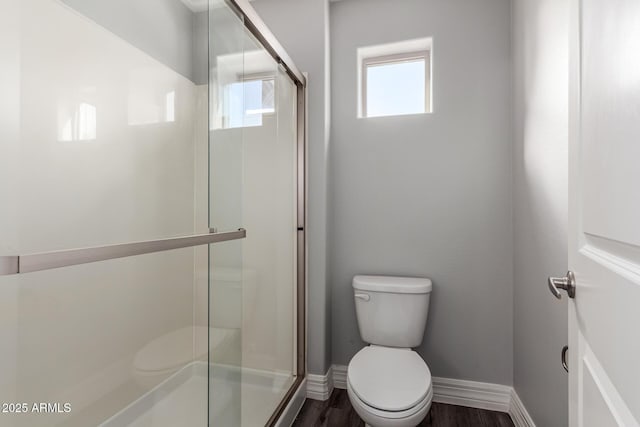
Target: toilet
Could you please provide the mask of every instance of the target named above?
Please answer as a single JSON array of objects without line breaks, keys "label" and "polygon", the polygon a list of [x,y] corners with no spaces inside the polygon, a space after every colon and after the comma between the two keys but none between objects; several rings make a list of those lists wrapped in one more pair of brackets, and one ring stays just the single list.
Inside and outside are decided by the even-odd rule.
[{"label": "toilet", "polygon": [[349,362],[347,376],[347,392],[352,406],[368,427],[412,427],[418,425],[426,416],[430,409],[433,393],[430,370],[419,354],[411,349],[420,345],[424,335],[432,286],[431,279],[421,278],[358,275],[352,280],[357,318],[361,338],[369,345],[360,350]]}]

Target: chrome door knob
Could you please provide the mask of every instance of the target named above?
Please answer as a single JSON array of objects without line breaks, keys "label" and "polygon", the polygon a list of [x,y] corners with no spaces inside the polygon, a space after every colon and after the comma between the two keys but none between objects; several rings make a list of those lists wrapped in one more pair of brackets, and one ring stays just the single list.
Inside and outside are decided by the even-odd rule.
[{"label": "chrome door knob", "polygon": [[565,290],[570,298],[575,298],[576,287],[575,282],[575,276],[573,272],[568,271],[566,277],[548,277],[548,286],[550,291],[556,298],[561,299],[561,295],[560,290]]}]

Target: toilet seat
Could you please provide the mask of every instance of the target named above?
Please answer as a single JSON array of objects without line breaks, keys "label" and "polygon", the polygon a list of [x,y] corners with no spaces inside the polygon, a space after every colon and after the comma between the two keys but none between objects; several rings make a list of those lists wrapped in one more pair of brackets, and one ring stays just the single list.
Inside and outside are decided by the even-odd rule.
[{"label": "toilet seat", "polygon": [[426,402],[430,402],[432,393],[431,374],[424,360],[415,352],[410,349],[391,348],[371,345],[360,350],[352,359],[348,368],[347,381],[350,389],[360,402],[376,412],[380,411],[380,416],[395,418],[400,418],[408,416],[412,413],[420,410]]},{"label": "toilet seat", "polygon": [[418,423],[422,419],[431,406],[433,395],[431,387],[424,399],[415,406],[406,410],[400,411],[386,411],[373,407],[362,401],[354,391],[349,381],[347,384],[347,390],[352,404],[357,413],[364,419],[362,411],[365,411],[369,418],[374,418],[378,421],[386,420],[389,422],[397,422],[413,418],[419,418]]}]

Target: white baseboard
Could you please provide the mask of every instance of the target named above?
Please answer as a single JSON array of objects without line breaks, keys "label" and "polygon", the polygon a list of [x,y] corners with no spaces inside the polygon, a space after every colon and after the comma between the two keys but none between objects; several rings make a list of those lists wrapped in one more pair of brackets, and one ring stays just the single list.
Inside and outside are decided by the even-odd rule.
[{"label": "white baseboard", "polygon": [[[433,402],[443,403],[508,413],[514,422],[516,427],[536,427],[513,387],[496,384],[437,377],[432,377],[434,395]],[[333,374],[333,387],[346,390],[347,376],[347,366],[341,365],[333,365],[330,370]]]},{"label": "white baseboard", "polygon": [[469,407],[502,412],[509,412],[512,387],[494,384],[437,377],[433,377],[432,381],[434,394],[433,398],[433,402],[450,404]]},{"label": "white baseboard", "polygon": [[325,375],[307,374],[306,378],[307,382],[307,389],[306,394],[307,398],[315,400],[327,400],[330,396],[334,387],[334,374],[333,367],[330,367]]},{"label": "white baseboard", "polygon": [[347,366],[343,365],[332,365],[333,375],[333,381],[335,388],[342,389],[347,389]]},{"label": "white baseboard", "polygon": [[535,427],[535,424],[526,409],[523,403],[519,397],[514,389],[512,389],[511,396],[511,402],[509,410],[509,414],[514,423],[515,427]]}]

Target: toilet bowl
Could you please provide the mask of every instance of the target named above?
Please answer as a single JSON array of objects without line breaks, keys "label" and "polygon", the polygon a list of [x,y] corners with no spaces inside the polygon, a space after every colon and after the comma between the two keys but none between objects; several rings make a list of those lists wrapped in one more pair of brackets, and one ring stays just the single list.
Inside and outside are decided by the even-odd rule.
[{"label": "toilet bowl", "polygon": [[421,422],[429,411],[433,394],[430,372],[426,364],[417,353],[409,349],[389,348],[371,345],[361,350],[352,358],[348,368],[347,381],[348,395],[354,408],[361,418],[370,426],[388,427],[415,426]]},{"label": "toilet bowl", "polygon": [[354,409],[367,425],[373,427],[409,427],[418,425],[429,412],[433,395],[431,374],[426,363],[412,348],[418,346],[422,342],[428,311],[429,297],[432,287],[430,279],[416,278],[373,276],[355,276],[353,282],[354,293],[359,330],[363,340],[371,344],[359,351],[350,361],[347,374],[347,393]]}]

